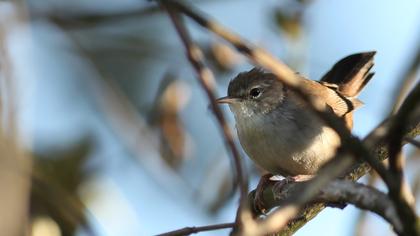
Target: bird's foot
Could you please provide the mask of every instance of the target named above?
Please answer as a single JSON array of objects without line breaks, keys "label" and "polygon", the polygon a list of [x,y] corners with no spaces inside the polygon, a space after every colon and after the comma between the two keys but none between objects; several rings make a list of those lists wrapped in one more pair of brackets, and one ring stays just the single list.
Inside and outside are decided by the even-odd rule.
[{"label": "bird's foot", "polygon": [[313,175],[298,175],[294,176],[287,176],[282,180],[273,185],[273,193],[275,193],[280,196],[283,191],[283,189],[287,184],[295,182],[304,182],[309,180],[313,178],[315,176]]},{"label": "bird's foot", "polygon": [[263,198],[264,192],[265,189],[270,182],[272,177],[273,177],[273,174],[266,174],[262,176],[261,177],[257,186],[255,190],[255,196],[254,194],[253,204],[254,210],[258,213],[260,213],[265,214],[267,210],[264,204]]},{"label": "bird's foot", "polygon": [[288,176],[282,179],[275,178],[275,177],[279,177],[272,174],[264,174],[260,179],[256,189],[254,197],[253,202],[254,211],[258,213],[259,214],[266,214],[267,212],[266,205],[265,207],[264,200],[264,191],[268,185],[272,182],[276,182],[273,187],[273,192],[277,192],[282,190],[282,188],[288,184],[294,182],[303,182],[311,179],[315,176],[311,175],[304,175]]}]

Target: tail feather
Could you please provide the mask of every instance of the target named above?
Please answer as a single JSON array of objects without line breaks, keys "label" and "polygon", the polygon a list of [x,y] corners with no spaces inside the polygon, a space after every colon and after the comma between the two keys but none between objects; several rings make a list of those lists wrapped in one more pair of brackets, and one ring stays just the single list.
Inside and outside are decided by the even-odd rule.
[{"label": "tail feather", "polygon": [[330,71],[329,71],[322,77],[321,82],[328,84],[333,84],[337,86],[337,91],[344,95],[348,97],[353,97],[357,96],[364,87],[367,84],[374,74],[375,73],[368,73],[374,64],[373,59],[376,52],[372,51],[370,52],[366,52],[354,54],[348,56],[342,59],[335,64]]}]

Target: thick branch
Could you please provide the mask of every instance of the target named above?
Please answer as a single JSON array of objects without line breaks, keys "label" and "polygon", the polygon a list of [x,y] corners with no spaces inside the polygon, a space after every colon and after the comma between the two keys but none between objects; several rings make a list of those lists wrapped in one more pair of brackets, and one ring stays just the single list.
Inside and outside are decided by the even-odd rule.
[{"label": "thick branch", "polygon": [[340,203],[347,203],[352,204],[361,209],[368,210],[379,215],[389,222],[393,226],[395,231],[401,233],[402,231],[402,224],[397,214],[396,209],[393,203],[386,194],[381,192],[374,188],[362,184],[344,180],[335,180],[325,187],[313,202]]},{"label": "thick branch", "polygon": [[[314,203],[326,203],[341,204],[345,203],[352,204],[359,208],[371,211],[379,215],[389,222],[394,228],[396,232],[401,233],[402,231],[402,224],[398,217],[395,207],[392,201],[388,198],[386,194],[379,191],[371,187],[348,180],[334,180],[320,190],[316,197],[311,201]],[[273,201],[269,204],[280,205],[288,204],[288,200],[290,195],[297,193],[298,190],[305,187],[311,183],[305,182],[294,182],[278,190],[274,184],[272,191],[273,191]]]}]

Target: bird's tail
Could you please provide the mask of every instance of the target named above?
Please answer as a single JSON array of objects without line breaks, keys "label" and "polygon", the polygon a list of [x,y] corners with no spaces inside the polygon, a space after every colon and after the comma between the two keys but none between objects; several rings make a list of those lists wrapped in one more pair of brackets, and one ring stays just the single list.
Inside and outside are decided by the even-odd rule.
[{"label": "bird's tail", "polygon": [[356,97],[364,87],[367,84],[374,74],[373,72],[369,72],[374,64],[373,59],[376,52],[372,51],[370,52],[364,52],[350,55],[342,59],[335,64],[330,71],[325,74],[320,81],[322,83],[328,86],[330,85],[336,87],[336,90],[345,96],[350,97]]}]

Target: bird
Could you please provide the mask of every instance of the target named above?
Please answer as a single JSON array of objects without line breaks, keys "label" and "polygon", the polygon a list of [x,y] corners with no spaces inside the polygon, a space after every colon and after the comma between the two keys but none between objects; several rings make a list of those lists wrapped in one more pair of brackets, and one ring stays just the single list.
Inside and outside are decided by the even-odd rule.
[{"label": "bird", "polygon": [[[268,174],[263,175],[258,185],[254,204],[261,213],[265,211],[261,198],[262,188],[273,175],[280,175],[286,177],[288,181],[304,181],[316,174],[319,169],[334,156],[341,143],[339,135],[314,113],[302,99],[291,89],[283,83],[272,73],[259,68],[254,68],[248,71],[240,73],[228,84],[227,96],[215,100],[221,104],[228,104],[234,118],[239,141],[245,152],[253,161],[257,165]],[[375,73],[370,71],[374,64],[375,51],[369,51],[352,54],[340,60],[318,81],[308,79],[296,72],[296,75],[300,81],[300,88],[307,94],[316,98],[321,104],[343,120],[350,131],[353,126],[353,112],[363,104],[357,97]]]}]

